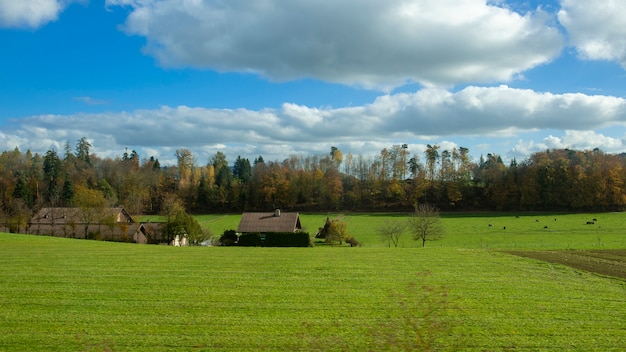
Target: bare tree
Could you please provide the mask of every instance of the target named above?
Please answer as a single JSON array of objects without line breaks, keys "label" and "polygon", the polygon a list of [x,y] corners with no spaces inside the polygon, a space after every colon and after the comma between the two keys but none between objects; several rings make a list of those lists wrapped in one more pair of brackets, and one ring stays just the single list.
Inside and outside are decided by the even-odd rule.
[{"label": "bare tree", "polygon": [[422,247],[424,247],[426,242],[440,239],[443,235],[444,229],[440,218],[438,209],[430,204],[420,204],[415,207],[414,211],[409,218],[408,224],[414,240],[422,240]]},{"label": "bare tree", "polygon": [[388,220],[378,227],[378,232],[384,241],[386,241],[389,247],[391,247],[392,242],[395,248],[398,246],[399,239],[402,234],[406,229],[406,225],[400,222],[396,221],[390,221]]}]

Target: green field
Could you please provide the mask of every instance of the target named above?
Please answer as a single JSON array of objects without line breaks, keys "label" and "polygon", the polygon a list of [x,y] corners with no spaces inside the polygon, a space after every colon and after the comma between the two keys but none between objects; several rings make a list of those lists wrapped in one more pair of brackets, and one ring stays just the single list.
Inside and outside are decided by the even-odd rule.
[{"label": "green field", "polygon": [[[535,214],[484,214],[472,215],[444,214],[446,237],[421,248],[405,234],[398,248],[387,248],[375,229],[389,219],[404,221],[404,216],[384,214],[343,214],[351,233],[365,245],[359,248],[320,246],[305,248],[175,247],[126,244],[0,233],[0,351],[67,351],[271,350],[377,351],[384,350],[485,351],[622,351],[626,345],[626,281],[614,277],[599,275],[571,267],[505,253],[500,250],[587,249],[592,250],[625,248],[626,213],[561,215]],[[197,217],[200,223],[215,234],[237,225],[238,215]],[[302,214],[303,226],[313,234],[327,216]],[[594,226],[585,223],[596,217]]]},{"label": "green field", "polygon": [[[427,246],[452,248],[531,249],[612,249],[626,248],[626,213],[576,214],[523,214],[501,213],[444,213],[441,217],[447,231],[441,241],[427,243]],[[388,221],[406,222],[407,214],[348,213],[344,214],[306,214],[301,214],[301,220],[304,230],[309,232],[312,236],[322,227],[326,218],[334,219],[340,216],[348,225],[349,232],[365,247],[387,247],[387,242],[383,241],[378,234],[378,228]],[[240,214],[216,216],[212,215],[198,216],[199,221],[203,227],[210,230],[214,235],[218,235],[229,229],[236,229],[240,218]],[[399,247],[420,247],[421,243],[412,240],[408,230],[400,239]],[[594,219],[598,220],[592,226],[586,223]]]}]

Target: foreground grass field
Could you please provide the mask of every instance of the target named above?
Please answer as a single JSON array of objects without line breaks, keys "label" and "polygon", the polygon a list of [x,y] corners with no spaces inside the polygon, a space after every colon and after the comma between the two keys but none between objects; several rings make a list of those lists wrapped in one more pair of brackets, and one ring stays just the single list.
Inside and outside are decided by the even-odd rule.
[{"label": "foreground grass field", "polygon": [[[266,350],[338,350],[371,351],[389,350],[536,351],[622,351],[626,345],[626,283],[621,279],[602,276],[543,261],[507,254],[498,249],[590,249],[623,248],[624,214],[570,215],[521,215],[445,216],[446,238],[421,248],[405,234],[400,248],[387,248],[375,232],[377,224],[403,216],[365,214],[344,216],[352,233],[365,245],[360,248],[333,247],[297,248],[223,248],[147,246],[0,233],[0,351],[67,351]],[[210,216],[199,221],[216,233],[237,224],[238,216]],[[321,224],[327,215],[302,215],[305,228]],[[590,217],[599,219],[594,225],[585,225]]]}]

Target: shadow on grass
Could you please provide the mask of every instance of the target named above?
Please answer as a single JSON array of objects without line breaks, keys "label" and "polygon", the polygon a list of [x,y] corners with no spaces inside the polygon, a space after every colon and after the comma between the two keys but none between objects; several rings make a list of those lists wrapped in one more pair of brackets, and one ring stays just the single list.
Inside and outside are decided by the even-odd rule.
[{"label": "shadow on grass", "polygon": [[[448,289],[444,286],[430,283],[431,272],[417,273],[417,281],[408,284],[404,290],[390,292],[389,297],[390,307],[386,315],[377,319],[378,323],[370,326],[366,329],[368,351],[386,351],[390,350],[407,351],[458,351],[462,349],[463,342],[458,339],[452,339],[452,329],[460,325],[445,314],[451,308],[448,298]],[[328,327],[330,336],[303,336],[311,350],[327,350],[331,344],[333,349],[345,351],[354,350],[354,345],[338,332],[350,329],[336,322],[332,326]],[[302,324],[306,329],[313,328],[312,324],[306,322]]]}]

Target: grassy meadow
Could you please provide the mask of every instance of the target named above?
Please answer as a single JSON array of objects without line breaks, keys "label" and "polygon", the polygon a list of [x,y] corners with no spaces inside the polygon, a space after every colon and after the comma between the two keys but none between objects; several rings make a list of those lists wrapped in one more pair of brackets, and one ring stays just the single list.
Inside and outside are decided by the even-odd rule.
[{"label": "grassy meadow", "polygon": [[[527,249],[603,249],[626,248],[626,213],[615,213],[594,214],[492,213],[442,213],[442,219],[445,229],[445,235],[441,240],[427,243],[427,246],[456,248]],[[339,218],[348,223],[348,231],[365,247],[387,247],[388,243],[380,237],[378,229],[387,222],[406,222],[408,214],[373,213],[319,214],[300,214],[303,229],[313,237],[328,217],[332,220]],[[197,217],[201,226],[217,236],[229,229],[236,229],[240,218],[240,213],[229,215],[202,215]],[[400,238],[399,247],[421,247],[421,242],[413,241],[408,230]],[[595,224],[588,225],[589,220]]]},{"label": "grassy meadow", "polygon": [[[405,233],[398,248],[388,248],[375,231],[386,221],[405,221],[405,215],[383,214],[343,214],[351,234],[364,244],[359,248],[322,246],[298,248],[179,247],[139,245],[0,233],[0,351],[66,351],[275,350],[373,351],[388,350],[479,351],[622,351],[626,345],[626,282],[556,264],[506,254],[499,249],[625,249],[626,214],[493,214],[444,214],[445,237],[422,248]],[[198,215],[199,222],[215,234],[237,226],[239,215]],[[303,214],[301,220],[306,230],[314,234],[328,215]],[[585,224],[595,218],[595,225]]]}]

